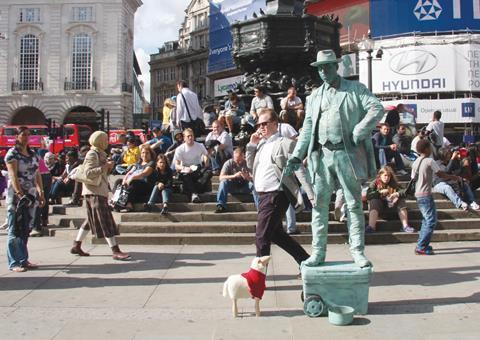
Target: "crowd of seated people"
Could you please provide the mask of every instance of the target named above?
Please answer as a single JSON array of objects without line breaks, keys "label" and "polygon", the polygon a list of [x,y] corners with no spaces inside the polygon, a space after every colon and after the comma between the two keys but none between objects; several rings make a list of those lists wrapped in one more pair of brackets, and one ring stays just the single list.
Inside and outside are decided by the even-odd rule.
[{"label": "crowd of seated people", "polygon": [[[375,233],[378,217],[384,212],[396,210],[402,225],[402,230],[406,232],[412,232],[416,229],[409,225],[405,201],[406,197],[405,190],[396,178],[395,172],[401,176],[405,176],[407,167],[411,167],[414,161],[422,155],[417,149],[418,141],[427,141],[431,146],[432,154],[428,157],[433,158],[442,176],[434,173],[432,191],[442,195],[452,202],[455,207],[465,211],[470,210],[479,211],[480,207],[476,201],[475,192],[480,186],[480,177],[478,169],[479,153],[478,144],[470,143],[470,145],[452,145],[444,136],[444,125],[441,121],[441,111],[435,111],[429,124],[417,130],[411,128],[411,122],[404,122],[393,114],[387,115],[384,123],[379,124],[379,131],[372,135],[377,165],[379,169],[377,177],[368,186],[366,194],[369,210],[369,217],[366,226],[366,233]],[[392,131],[387,121],[397,125],[396,131]],[[408,180],[410,175],[404,181]]]},{"label": "crowd of seated people", "polygon": [[[173,192],[185,194],[189,202],[201,203],[201,194],[211,190],[211,177],[218,174],[219,178],[215,212],[220,213],[228,211],[228,194],[251,194],[256,202],[256,195],[253,188],[252,175],[246,167],[244,147],[255,129],[252,125],[262,110],[270,109],[271,101],[261,88],[256,88],[254,104],[248,112],[242,101],[236,94],[230,94],[226,111],[220,111],[204,141],[197,141],[192,128],[183,129],[174,123],[176,119],[175,103],[170,97],[168,104],[170,124],[163,121],[162,127],[153,127],[151,131],[152,137],[142,144],[135,136],[125,134],[119,138],[119,143],[111,148],[110,156],[116,163],[115,174],[123,176],[119,183],[128,191],[128,202],[123,212],[133,211],[135,203],[143,204],[143,211],[155,211],[155,205],[159,204],[160,214],[167,215]],[[445,141],[441,145],[431,135],[438,134],[432,127],[413,130],[392,114],[390,120],[396,128],[391,128],[387,122],[381,124],[378,132],[372,135],[378,171],[377,177],[368,183],[363,183],[365,190],[364,198],[368,203],[369,215],[365,230],[369,233],[376,232],[379,218],[396,212],[401,222],[401,230],[408,233],[416,231],[409,223],[404,181],[408,180],[407,171],[418,156],[416,145],[420,139],[431,140],[432,148],[437,148],[433,156],[441,169],[456,180],[447,180],[435,177],[433,190],[447,197],[458,209],[480,211],[474,194],[480,185],[477,162],[478,150],[474,144],[463,151]],[[44,155],[45,165],[52,177],[49,193],[50,203],[57,203],[62,196],[72,196],[71,205],[81,205],[81,184],[69,179],[69,174],[83,159],[74,150],[62,155],[56,156],[50,153]],[[288,122],[297,123],[303,121],[303,105],[292,88],[282,102],[283,118],[279,125],[279,133],[284,137],[295,139],[299,133],[297,129],[301,124],[294,126]],[[240,132],[235,134],[235,125],[240,123]],[[342,220],[347,221],[349,216],[342,216]],[[295,225],[295,214],[293,210],[293,220]],[[439,119],[438,112],[434,118]]]}]

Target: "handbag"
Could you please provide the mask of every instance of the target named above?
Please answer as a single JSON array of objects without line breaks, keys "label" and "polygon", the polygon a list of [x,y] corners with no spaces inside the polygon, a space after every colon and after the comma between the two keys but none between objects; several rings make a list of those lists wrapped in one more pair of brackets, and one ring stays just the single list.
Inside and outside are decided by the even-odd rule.
[{"label": "handbag", "polygon": [[191,128],[193,131],[195,136],[198,137],[204,134],[206,130],[204,120],[199,118],[193,120],[191,115],[185,98],[183,94],[181,94],[181,96],[185,105],[187,112],[188,116],[190,120],[189,122],[182,121],[182,129],[184,130],[187,128]]},{"label": "handbag", "polygon": [[111,200],[113,207],[124,208],[125,208],[128,202],[128,199],[129,191],[126,187],[122,185],[118,185],[116,188]]},{"label": "handbag", "polygon": [[416,171],[415,174],[414,178],[411,178],[406,187],[405,192],[407,196],[414,196],[416,183],[418,179],[419,171],[421,164],[425,158],[424,156],[420,161]]},{"label": "handbag", "polygon": [[[85,164],[82,163],[72,170],[72,173],[68,177],[78,182],[80,182],[88,185],[99,186],[101,182],[102,178],[102,175],[92,178],[87,177],[86,168]],[[98,158],[98,153],[97,156]]]}]

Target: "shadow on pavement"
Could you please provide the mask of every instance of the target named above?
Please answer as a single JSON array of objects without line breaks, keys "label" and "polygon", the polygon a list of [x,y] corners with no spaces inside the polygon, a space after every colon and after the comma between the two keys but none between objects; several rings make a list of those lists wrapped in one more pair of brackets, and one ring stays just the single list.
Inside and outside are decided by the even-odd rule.
[{"label": "shadow on pavement", "polygon": [[290,290],[298,291],[302,291],[303,287],[302,285],[284,285],[282,286],[277,286],[267,287],[267,290],[278,291],[292,291]]},{"label": "shadow on pavement", "polygon": [[464,282],[477,281],[480,276],[480,266],[469,266],[465,267],[438,268],[426,269],[405,270],[395,271],[385,271],[374,273],[371,287],[405,285],[435,286],[439,286]]},{"label": "shadow on pavement", "polygon": [[[288,310],[275,310],[261,311],[261,317],[288,317],[301,316],[305,315],[302,309],[294,310],[290,309]],[[255,317],[254,313],[252,313],[251,316]],[[260,307],[261,309],[261,305],[260,303]]]},{"label": "shadow on pavement", "polygon": [[446,306],[455,304],[474,303],[480,303],[480,292],[478,292],[466,297],[449,297],[443,298],[419,299],[378,302],[369,303],[369,309],[368,314],[373,315],[384,315],[407,314],[432,313],[434,312],[435,307],[442,306]]},{"label": "shadow on pavement", "polygon": [[353,322],[350,326],[363,326],[368,325],[372,322],[368,318],[355,316]]},{"label": "shadow on pavement", "polygon": [[[45,265],[40,265],[30,277],[30,273],[12,274],[0,277],[0,291],[19,290],[70,288],[88,287],[153,285],[164,284],[185,284],[218,283],[224,282],[229,273],[219,277],[174,278],[162,279],[163,273],[153,273],[149,275],[148,271],[155,271],[179,268],[206,267],[212,267],[216,265],[215,261],[246,258],[255,256],[251,253],[229,252],[175,253],[129,252],[134,260],[130,261],[117,262],[107,259],[110,255],[95,255],[81,260],[86,261],[90,258],[104,258],[107,263],[83,264],[77,261],[71,264],[64,263]],[[153,277],[108,277],[109,273],[113,275],[133,272],[142,272],[142,276],[148,275]],[[79,277],[74,275],[91,275],[91,277]],[[49,270],[47,275],[41,273]],[[56,272],[60,272],[62,276],[58,276]]]},{"label": "shadow on pavement", "polygon": [[455,248],[437,249],[435,249],[435,254],[438,255],[450,255],[459,254],[476,253],[480,253],[480,247],[459,247]]}]

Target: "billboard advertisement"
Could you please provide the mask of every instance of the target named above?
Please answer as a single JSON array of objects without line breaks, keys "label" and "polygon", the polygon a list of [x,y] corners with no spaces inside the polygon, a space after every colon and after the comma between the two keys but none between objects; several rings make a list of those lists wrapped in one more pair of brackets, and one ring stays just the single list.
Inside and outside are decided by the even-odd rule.
[{"label": "billboard advertisement", "polygon": [[209,23],[209,46],[208,73],[217,72],[224,70],[230,69],[235,67],[232,56],[233,42],[230,25],[236,21],[244,21],[246,16],[249,20],[254,12],[259,13],[260,9],[266,10],[266,0],[211,0],[210,4]]},{"label": "billboard advertisement", "polygon": [[480,123],[480,98],[459,98],[457,99],[447,99],[425,100],[409,100],[385,101],[381,103],[385,106],[403,104],[407,107],[409,111],[413,110],[412,114],[415,114],[417,124],[427,124],[432,120],[433,112],[439,109],[442,113],[442,117],[441,120],[446,123]]},{"label": "billboard advertisement", "polygon": [[312,15],[318,16],[327,15],[339,16],[339,21],[342,25],[340,32],[340,43],[342,44],[359,40],[368,34],[369,26],[369,0],[346,0],[342,1],[334,0],[324,0],[308,5],[307,12]]},{"label": "billboard advertisement", "polygon": [[480,0],[404,0],[400,1],[384,0],[370,0],[370,20],[372,37],[382,37],[406,34],[413,32],[422,32],[426,33],[445,32],[455,30],[467,30],[480,31]]},{"label": "billboard advertisement", "polygon": [[240,76],[231,77],[222,79],[215,80],[214,83],[214,97],[224,96],[228,94],[229,91],[235,91],[237,87],[237,85],[242,83],[244,77],[240,75]]},{"label": "billboard advertisement", "polygon": [[[456,44],[432,45],[414,45],[398,48],[384,49],[382,59],[373,59],[372,64],[372,84],[374,93],[430,93],[464,91],[480,91],[480,44]],[[367,62],[363,52],[361,58],[361,64],[360,81],[366,84],[368,83]]]}]

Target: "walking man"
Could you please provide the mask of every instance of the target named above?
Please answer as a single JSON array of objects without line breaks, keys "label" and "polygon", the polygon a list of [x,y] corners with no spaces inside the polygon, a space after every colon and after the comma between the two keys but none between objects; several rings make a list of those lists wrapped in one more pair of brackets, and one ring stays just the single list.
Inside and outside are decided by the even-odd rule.
[{"label": "walking man", "polygon": [[337,74],[338,61],[333,50],[318,51],[316,62],[309,64],[317,68],[320,76],[324,83],[307,98],[306,105],[307,110],[303,128],[294,151],[287,164],[284,175],[287,176],[300,167],[304,158],[308,157],[308,167],[315,194],[315,203],[312,212],[312,256],[303,263],[308,266],[319,266],[325,261],[330,200],[336,179],[343,190],[348,213],[348,223],[350,250],[355,263],[361,267],[366,267],[371,265],[364,253],[364,242],[365,224],[361,196],[361,181],[376,175],[375,161],[371,139],[371,132],[383,115],[383,107],[376,97],[361,83],[344,79]]},{"label": "walking man", "polygon": [[[258,118],[257,130],[251,137],[246,153],[247,165],[253,175],[254,187],[259,197],[258,210],[258,217],[256,229],[256,241],[257,257],[269,255],[272,241],[291,255],[298,264],[307,259],[308,255],[301,245],[285,232],[282,226],[282,218],[284,217],[290,203],[298,210],[304,209],[303,199],[296,179],[292,176],[282,180],[282,172],[285,166],[288,156],[294,149],[296,143],[292,139],[281,137],[278,132],[278,117],[273,110],[262,110]],[[299,167],[295,174],[301,183],[306,183],[306,175],[304,167]],[[307,193],[313,200],[313,192]]]}]

